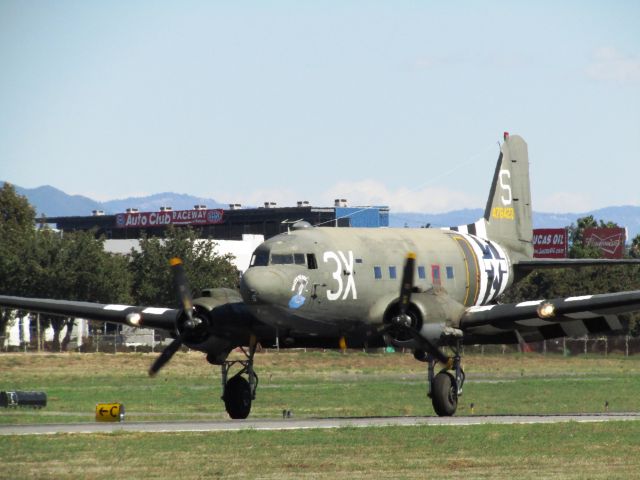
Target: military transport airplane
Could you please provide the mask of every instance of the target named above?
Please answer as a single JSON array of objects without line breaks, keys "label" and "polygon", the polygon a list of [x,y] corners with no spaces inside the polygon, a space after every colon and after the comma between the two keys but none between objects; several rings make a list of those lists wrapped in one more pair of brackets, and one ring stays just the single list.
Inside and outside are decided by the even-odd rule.
[{"label": "military transport airplane", "polygon": [[[527,144],[520,136],[504,136],[484,216],[473,224],[445,229],[374,229],[315,227],[300,221],[290,232],[273,237],[258,247],[241,281],[240,292],[224,288],[204,290],[198,298],[192,299],[179,258],[171,261],[182,308],[174,309],[0,296],[0,305],[10,308],[160,329],[173,333],[174,339],[149,369],[153,376],[182,345],[205,353],[209,362],[222,368],[224,406],[231,418],[247,418],[259,381],[253,366],[257,343],[272,345],[279,338],[281,347],[375,347],[387,345],[411,349],[416,359],[427,363],[428,391],[435,411],[439,416],[454,415],[466,379],[460,362],[463,344],[509,344],[591,333],[606,334],[622,330],[618,314],[640,309],[640,291],[528,301],[514,304],[499,304],[500,295],[516,281],[533,269],[611,263],[605,260],[533,260],[531,208]],[[240,346],[245,354],[244,360],[228,360],[229,351]],[[612,263],[635,263],[631,260]]]}]

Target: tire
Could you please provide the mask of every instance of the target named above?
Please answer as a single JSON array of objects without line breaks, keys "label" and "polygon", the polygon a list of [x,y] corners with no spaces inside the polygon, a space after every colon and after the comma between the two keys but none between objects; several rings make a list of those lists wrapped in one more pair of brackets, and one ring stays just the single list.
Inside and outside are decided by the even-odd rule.
[{"label": "tire", "polygon": [[249,382],[244,378],[238,374],[227,381],[225,388],[223,399],[225,404],[225,408],[231,419],[246,419],[250,413],[252,400]]},{"label": "tire", "polygon": [[457,408],[457,391],[454,378],[449,372],[440,372],[434,378],[432,386],[432,404],[435,411],[438,416],[452,416],[455,412]]}]

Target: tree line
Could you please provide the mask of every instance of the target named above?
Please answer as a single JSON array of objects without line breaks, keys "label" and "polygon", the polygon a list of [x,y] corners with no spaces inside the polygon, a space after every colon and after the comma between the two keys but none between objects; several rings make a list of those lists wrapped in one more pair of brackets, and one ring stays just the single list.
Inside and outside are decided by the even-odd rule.
[{"label": "tree line", "polygon": [[[238,287],[238,274],[230,255],[216,255],[214,243],[198,240],[196,232],[188,228],[173,228],[168,230],[165,239],[141,238],[139,251],[132,251],[128,256],[104,251],[105,237],[96,237],[94,231],[60,232],[47,228],[36,228],[36,212],[25,197],[17,194],[13,186],[6,182],[0,191],[0,293],[10,295],[95,302],[179,307],[173,287],[168,259],[176,256],[183,259],[187,276],[194,293],[206,288],[223,287]],[[54,331],[54,349],[59,349],[60,331],[73,320],[50,316],[41,316],[41,322],[45,327],[50,325]],[[6,309],[0,316],[0,336],[5,332],[10,313]]]}]

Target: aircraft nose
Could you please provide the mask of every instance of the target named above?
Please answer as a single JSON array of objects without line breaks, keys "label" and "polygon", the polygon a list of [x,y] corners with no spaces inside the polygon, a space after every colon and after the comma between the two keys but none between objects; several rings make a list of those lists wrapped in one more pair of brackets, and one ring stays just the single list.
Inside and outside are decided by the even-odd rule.
[{"label": "aircraft nose", "polygon": [[244,274],[240,286],[240,291],[242,297],[246,304],[271,303],[276,303],[279,297],[285,294],[284,278],[278,273],[266,267],[254,267],[249,269]]}]

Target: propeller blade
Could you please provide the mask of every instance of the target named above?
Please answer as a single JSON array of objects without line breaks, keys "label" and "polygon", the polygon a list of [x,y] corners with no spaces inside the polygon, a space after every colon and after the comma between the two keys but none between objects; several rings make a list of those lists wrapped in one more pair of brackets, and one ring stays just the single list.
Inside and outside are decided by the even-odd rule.
[{"label": "propeller blade", "polygon": [[179,301],[187,317],[185,324],[186,328],[191,328],[195,326],[193,316],[193,305],[191,293],[186,277],[182,260],[177,257],[175,257],[169,260],[173,273],[173,279],[174,287],[178,294]]},{"label": "propeller blade", "polygon": [[405,315],[410,302],[411,295],[414,287],[414,276],[416,257],[415,253],[411,252],[407,254],[401,281],[401,286],[399,308],[400,315]]},{"label": "propeller blade", "polygon": [[160,355],[154,362],[151,366],[148,372],[151,377],[155,376],[160,369],[169,361],[181,346],[183,342],[182,336],[179,336],[171,342],[163,351]]},{"label": "propeller blade", "polygon": [[416,341],[421,348],[442,363],[447,363],[448,357],[439,348],[424,337],[411,325],[411,320],[407,312],[414,289],[414,282],[416,258],[415,253],[411,252],[407,254],[402,277],[398,314],[394,322],[385,329],[387,331],[394,329],[398,329],[403,331]]}]

